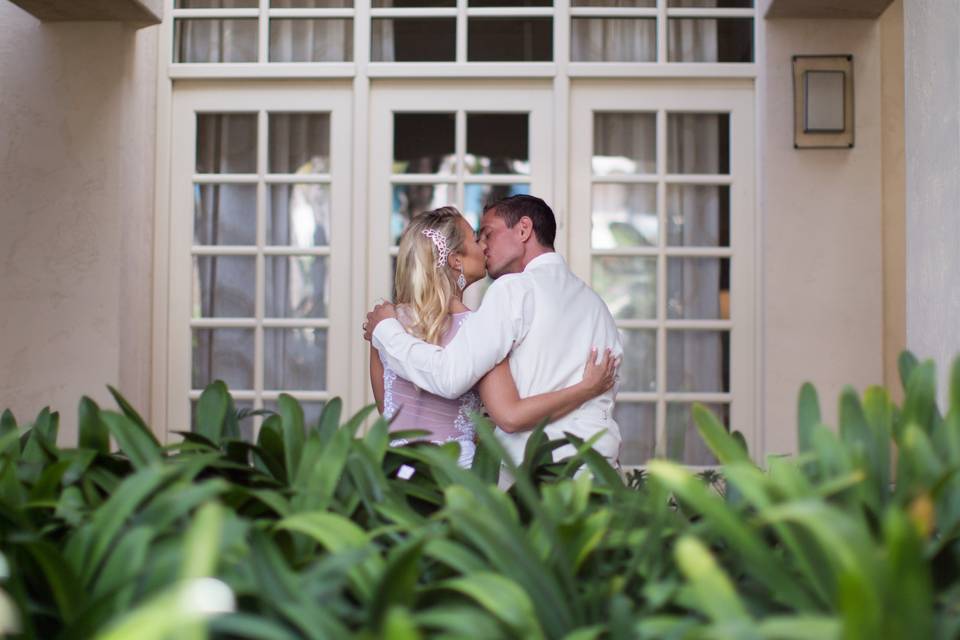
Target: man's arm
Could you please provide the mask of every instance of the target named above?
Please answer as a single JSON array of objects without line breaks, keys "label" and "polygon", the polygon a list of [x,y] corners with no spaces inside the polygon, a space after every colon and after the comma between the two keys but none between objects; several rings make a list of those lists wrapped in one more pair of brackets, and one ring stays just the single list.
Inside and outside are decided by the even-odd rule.
[{"label": "man's arm", "polygon": [[503,276],[509,280],[497,281],[489,288],[479,309],[467,318],[451,342],[445,348],[422,341],[409,335],[395,318],[383,320],[373,328],[372,344],[378,349],[389,367],[399,375],[423,389],[447,398],[457,398],[471,388],[489,371],[509,353],[515,342],[521,341],[525,336],[533,316],[533,294],[528,284],[518,277]]}]

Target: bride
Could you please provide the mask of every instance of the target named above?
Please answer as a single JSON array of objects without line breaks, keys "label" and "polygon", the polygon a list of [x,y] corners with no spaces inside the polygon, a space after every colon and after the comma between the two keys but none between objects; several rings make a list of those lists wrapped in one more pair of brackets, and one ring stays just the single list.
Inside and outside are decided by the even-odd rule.
[{"label": "bride", "polygon": [[[475,388],[456,399],[448,399],[423,391],[385,366],[375,348],[371,347],[370,378],[378,409],[385,418],[392,420],[390,431],[423,430],[430,434],[423,439],[439,444],[456,440],[460,447],[459,465],[471,466],[475,451],[475,430],[469,414],[480,411],[481,403],[500,429],[511,433],[531,429],[545,419],[556,419],[572,411],[586,401],[607,391],[613,386],[618,363],[608,350],[598,364],[596,350],[588,354],[582,381],[564,389],[520,399],[507,357],[482,378]],[[484,252],[467,220],[451,205],[420,214],[412,220],[400,239],[396,276],[396,301],[397,318],[408,333],[427,342],[444,346],[451,340],[471,311],[462,302],[463,289],[486,276]],[[394,440],[393,446],[408,444],[407,440]]]}]

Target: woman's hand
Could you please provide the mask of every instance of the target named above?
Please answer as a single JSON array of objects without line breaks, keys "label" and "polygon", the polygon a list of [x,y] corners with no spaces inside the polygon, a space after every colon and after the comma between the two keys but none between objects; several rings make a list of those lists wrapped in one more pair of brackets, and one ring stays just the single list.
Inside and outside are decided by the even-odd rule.
[{"label": "woman's hand", "polygon": [[595,397],[611,389],[618,379],[618,370],[621,358],[614,357],[610,348],[606,349],[602,360],[598,363],[596,362],[597,348],[592,348],[584,368],[583,379],[581,383],[586,390],[590,393],[590,397]]}]

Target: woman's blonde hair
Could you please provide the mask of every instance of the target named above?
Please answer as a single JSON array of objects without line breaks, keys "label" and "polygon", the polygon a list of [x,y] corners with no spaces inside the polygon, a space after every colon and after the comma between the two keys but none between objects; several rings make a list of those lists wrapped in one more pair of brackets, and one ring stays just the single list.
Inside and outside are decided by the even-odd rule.
[{"label": "woman's blonde hair", "polygon": [[[400,239],[395,284],[397,305],[402,305],[406,316],[404,324],[411,334],[432,344],[438,344],[447,326],[450,303],[457,294],[455,275],[437,245],[444,242],[449,255],[460,253],[465,239],[459,221],[463,217],[455,207],[447,206],[419,214],[413,218]],[[442,256],[443,263],[437,263]]]}]

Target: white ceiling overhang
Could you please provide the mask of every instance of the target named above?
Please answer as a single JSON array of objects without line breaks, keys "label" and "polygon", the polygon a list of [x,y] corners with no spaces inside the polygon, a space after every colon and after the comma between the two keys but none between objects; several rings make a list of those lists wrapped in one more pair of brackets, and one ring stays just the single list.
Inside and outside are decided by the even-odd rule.
[{"label": "white ceiling overhang", "polygon": [[48,22],[71,21],[118,21],[130,23],[139,27],[158,24],[162,21],[163,7],[163,0],[10,0],[42,21]]},{"label": "white ceiling overhang", "polygon": [[769,4],[764,17],[771,18],[844,19],[874,19],[879,17],[893,0],[769,0]]}]

